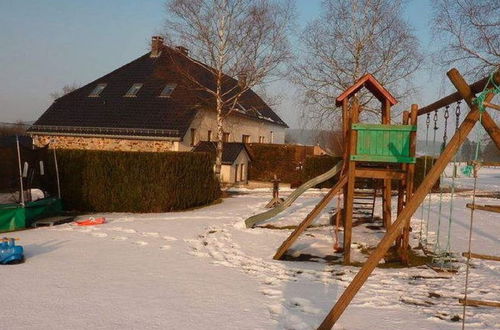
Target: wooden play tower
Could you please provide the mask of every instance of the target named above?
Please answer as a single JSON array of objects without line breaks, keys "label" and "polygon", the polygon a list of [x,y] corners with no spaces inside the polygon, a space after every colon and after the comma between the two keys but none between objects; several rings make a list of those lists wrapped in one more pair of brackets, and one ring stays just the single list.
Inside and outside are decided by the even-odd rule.
[{"label": "wooden play tower", "polygon": [[[293,243],[337,194],[344,193],[344,204],[341,213],[344,227],[343,240],[344,264],[349,264],[351,251],[355,183],[358,178],[373,180],[372,185],[378,185],[377,181],[382,182],[383,218],[384,227],[388,230],[391,226],[391,212],[392,188],[397,181],[398,186],[398,213],[401,211],[413,190],[413,181],[415,165],[415,159],[417,120],[417,107],[413,106],[410,112],[403,113],[403,122],[400,126],[391,124],[391,107],[398,102],[371,74],[366,74],[339,96],[336,100],[336,104],[342,108],[342,128],[345,148],[343,158],[343,167],[338,182],[316,206],[280,247],[273,258],[280,260]],[[360,123],[359,118],[363,108],[356,95],[362,88],[366,88],[381,104],[381,124]],[[406,263],[407,259],[409,220],[397,241],[402,261]]]}]

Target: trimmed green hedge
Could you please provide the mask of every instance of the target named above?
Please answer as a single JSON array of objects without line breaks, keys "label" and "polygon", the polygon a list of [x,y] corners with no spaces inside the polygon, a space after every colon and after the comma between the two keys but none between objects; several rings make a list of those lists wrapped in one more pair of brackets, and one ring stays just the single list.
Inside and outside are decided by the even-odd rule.
[{"label": "trimmed green hedge", "polygon": [[[336,165],[340,161],[342,160],[342,157],[336,157],[326,155],[322,156],[315,156],[307,157],[305,161],[302,173],[302,181],[305,182],[313,178],[326,172]],[[338,180],[339,176],[338,174],[330,179],[320,184],[316,185],[316,188],[331,188]]]},{"label": "trimmed green hedge", "polygon": [[220,198],[221,193],[219,184],[215,177],[213,170],[213,162],[210,155],[205,153],[179,152],[151,153],[73,150],[58,150],[57,154],[60,172],[62,197],[66,207],[70,209],[85,211],[114,212],[162,212],[187,209],[198,206],[206,205]]},{"label": "trimmed green hedge", "polygon": [[302,166],[307,155],[313,155],[313,147],[309,146],[286,145],[274,144],[265,144],[253,143],[247,145],[252,156],[252,161],[249,167],[249,180],[264,181],[271,181],[275,174],[283,183],[289,183],[300,182],[302,178]]}]

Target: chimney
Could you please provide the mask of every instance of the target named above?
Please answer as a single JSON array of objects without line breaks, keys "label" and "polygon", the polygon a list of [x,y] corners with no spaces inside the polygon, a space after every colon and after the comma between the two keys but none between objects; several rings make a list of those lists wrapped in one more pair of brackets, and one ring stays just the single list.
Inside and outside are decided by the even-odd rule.
[{"label": "chimney", "polygon": [[181,53],[186,56],[188,56],[189,50],[185,47],[181,46],[177,46],[176,49]]},{"label": "chimney", "polygon": [[162,50],[164,43],[163,45],[164,38],[161,36],[154,36],[152,37],[151,48],[151,52],[150,57],[155,58],[160,56]]}]

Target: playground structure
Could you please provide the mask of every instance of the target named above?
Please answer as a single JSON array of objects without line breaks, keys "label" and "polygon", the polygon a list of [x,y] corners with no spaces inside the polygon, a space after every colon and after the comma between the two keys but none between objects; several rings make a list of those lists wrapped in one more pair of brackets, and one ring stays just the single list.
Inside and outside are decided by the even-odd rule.
[{"label": "playground structure", "polygon": [[[283,243],[276,252],[274,259],[281,259],[285,253],[336,195],[344,194],[344,206],[340,214],[344,224],[344,263],[349,265],[352,228],[354,186],[356,178],[371,178],[383,180],[383,221],[386,233],[324,320],[318,329],[331,329],[375,268],[395,242],[403,263],[408,263],[409,234],[411,217],[428,197],[430,206],[431,190],[442,175],[447,165],[453,160],[455,174],[452,179],[449,225],[450,227],[453,208],[454,180],[457,169],[454,157],[478,121],[480,122],[499,150],[500,148],[500,130],[485,108],[500,110],[500,106],[490,103],[495,94],[500,93],[500,69],[487,77],[469,85],[455,68],[446,73],[457,91],[419,110],[417,105],[412,105],[410,111],[403,112],[403,125],[391,125],[390,108],[397,101],[370,75],[366,75],[337,98],[337,105],[342,106],[343,134],[346,147],[343,161],[329,171],[330,177],[340,172],[339,180]],[[436,140],[437,124],[437,116],[440,109],[444,109],[445,126],[441,150],[432,164],[426,164],[423,180],[418,187],[414,187],[416,128],[418,116],[426,115],[427,139],[429,134],[430,114],[434,113],[434,141]],[[382,124],[359,124],[359,115],[362,108],[354,94],[364,86],[381,102]],[[307,188],[301,186],[280,207],[247,219],[247,226],[250,227],[277,214],[290,205]],[[470,244],[475,210],[499,213],[499,205],[475,205],[475,187],[472,203],[466,206],[472,210],[469,237]],[[467,298],[467,281],[466,279],[465,297],[459,301],[464,307],[463,323],[465,320],[465,306],[472,305],[500,307],[500,302],[473,300]],[[393,223],[391,217],[391,187],[393,179],[399,181],[398,189],[397,218]],[[450,105],[457,102],[455,131],[449,141],[447,135]],[[467,258],[467,279],[469,271],[469,262],[471,258],[499,261],[499,257],[471,253],[469,244],[469,251],[461,254]],[[446,248],[435,247],[433,253],[438,257],[450,257],[449,240]],[[460,124],[460,100],[465,101],[470,110]],[[476,166],[478,162],[476,148],[476,156],[469,169],[476,179]],[[426,240],[420,232],[421,245]],[[310,181],[319,183],[321,176]],[[441,207],[439,213],[439,222],[441,218]]]},{"label": "playground structure", "polygon": [[2,156],[0,160],[0,198],[0,232],[6,232],[31,227],[39,219],[59,214],[62,210],[57,162],[55,150],[50,151],[46,148],[32,148],[31,139],[15,136],[2,138],[0,142],[0,152]]}]

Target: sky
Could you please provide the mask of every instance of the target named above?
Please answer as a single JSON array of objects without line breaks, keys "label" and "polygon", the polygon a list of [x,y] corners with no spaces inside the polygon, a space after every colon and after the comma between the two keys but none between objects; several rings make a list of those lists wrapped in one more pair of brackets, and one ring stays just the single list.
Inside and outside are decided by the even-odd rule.
[{"label": "sky", "polygon": [[[48,107],[52,101],[50,93],[61,90],[64,85],[75,83],[82,86],[148,52],[150,37],[162,31],[165,15],[164,0],[26,0],[22,1],[0,0],[0,102],[0,122],[35,121]],[[432,42],[429,23],[432,11],[430,0],[409,0],[405,14],[406,18],[414,28],[424,48],[432,47]],[[424,100],[420,104],[425,105],[439,98],[437,86],[445,76],[444,72],[437,78],[423,71],[417,77],[417,86],[422,88],[419,96]],[[296,0],[297,6],[299,25],[303,26],[321,13],[320,0]],[[299,103],[290,101],[294,96],[287,94],[282,104],[275,109],[291,127],[299,127]],[[288,89],[288,83],[277,84],[272,92],[279,93]]]}]

